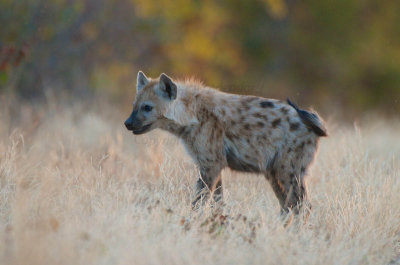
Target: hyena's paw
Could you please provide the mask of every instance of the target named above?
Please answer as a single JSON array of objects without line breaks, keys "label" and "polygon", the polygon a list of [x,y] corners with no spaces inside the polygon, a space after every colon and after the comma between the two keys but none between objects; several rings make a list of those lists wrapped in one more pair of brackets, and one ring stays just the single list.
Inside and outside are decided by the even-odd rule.
[{"label": "hyena's paw", "polygon": [[[218,193],[220,194],[213,193],[212,196],[208,190],[206,190],[198,194],[192,202],[192,210],[197,210],[201,207],[208,203],[210,204],[210,207],[215,208],[222,208],[224,205],[223,198],[222,194]],[[212,199],[211,200],[208,198],[212,197]]]},{"label": "hyena's paw", "polygon": [[192,202],[192,210],[197,210],[202,206],[204,206],[208,199],[209,195],[209,191],[205,189],[199,192],[198,192],[195,198]]},{"label": "hyena's paw", "polygon": [[294,217],[294,213],[290,211],[288,212],[282,212],[281,210],[280,219],[282,220],[284,228],[285,227],[286,228],[290,226],[293,222]]},{"label": "hyena's paw", "polygon": [[303,201],[302,203],[291,208],[282,208],[281,211],[280,217],[283,222],[285,228],[291,225],[292,225],[293,221],[298,225],[306,225],[308,221],[308,219],[311,213],[311,209],[312,207],[309,201]]}]

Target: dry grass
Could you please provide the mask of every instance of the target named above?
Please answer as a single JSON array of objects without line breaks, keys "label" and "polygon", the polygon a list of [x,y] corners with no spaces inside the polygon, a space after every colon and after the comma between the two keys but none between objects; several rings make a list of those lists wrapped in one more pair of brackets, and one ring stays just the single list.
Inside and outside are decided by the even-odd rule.
[{"label": "dry grass", "polygon": [[195,168],[176,139],[160,132],[155,132],[136,138],[123,129],[124,116],[108,105],[87,106],[78,103],[65,108],[54,104],[34,108],[28,105],[12,104],[3,99],[0,103],[0,264],[243,264],[390,264],[400,264],[400,124],[371,122],[360,128],[330,127],[330,137],[321,141],[320,153],[309,177],[309,187],[313,209],[307,224],[295,223],[285,230],[280,222],[278,203],[264,177],[232,173],[227,170],[223,172],[226,205],[220,214],[208,206],[197,212],[192,212],[190,204],[197,173]]}]

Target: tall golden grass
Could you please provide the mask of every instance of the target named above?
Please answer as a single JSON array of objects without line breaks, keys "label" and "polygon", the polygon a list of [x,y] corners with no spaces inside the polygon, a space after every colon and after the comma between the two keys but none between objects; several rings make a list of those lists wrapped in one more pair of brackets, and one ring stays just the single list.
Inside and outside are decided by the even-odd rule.
[{"label": "tall golden grass", "polygon": [[0,103],[0,264],[249,264],[400,264],[400,121],[375,121],[363,122],[358,126],[344,126],[330,122],[330,137],[322,139],[319,153],[308,179],[312,211],[307,223],[295,222],[285,229],[280,218],[278,202],[263,176],[234,173],[226,169],[223,173],[225,207],[218,211],[208,205],[193,213],[190,204],[197,175],[196,169],[177,139],[162,132],[153,132],[143,136],[134,136],[124,129],[123,122],[128,113],[122,113],[114,106],[102,103],[48,104],[37,106],[22,104],[3,99]]}]

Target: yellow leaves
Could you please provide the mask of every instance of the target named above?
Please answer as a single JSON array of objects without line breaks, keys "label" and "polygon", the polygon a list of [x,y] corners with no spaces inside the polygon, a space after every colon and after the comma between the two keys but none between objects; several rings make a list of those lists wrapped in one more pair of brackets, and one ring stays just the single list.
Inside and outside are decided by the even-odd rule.
[{"label": "yellow leaves", "polygon": [[174,20],[174,19],[178,19],[194,15],[196,11],[195,3],[190,0],[162,0],[158,1],[138,0],[131,0],[136,10],[136,15],[143,17],[149,17],[156,16]]},{"label": "yellow leaves", "polygon": [[132,0],[132,4],[133,4],[136,10],[136,14],[141,17],[147,17],[153,15],[157,13],[157,5],[153,5],[155,4],[151,1],[141,0]]},{"label": "yellow leaves", "polygon": [[118,79],[121,78],[125,79],[135,75],[135,74],[132,68],[132,65],[127,63],[114,63],[113,65],[112,63],[109,67],[108,73],[114,76],[118,77]]},{"label": "yellow leaves", "polygon": [[186,52],[193,55],[193,56],[201,58],[205,60],[213,59],[211,58],[214,57],[217,52],[211,39],[211,36],[206,34],[206,32],[202,31],[193,31],[188,33],[185,37],[183,41],[183,47]]},{"label": "yellow leaves", "polygon": [[105,92],[109,95],[116,98],[124,93],[128,90],[132,91],[134,87],[136,75],[136,69],[134,69],[133,65],[129,63],[125,63],[117,61],[114,61],[108,65],[104,65],[97,67],[92,76],[92,83],[95,88],[101,92]]},{"label": "yellow leaves", "polygon": [[263,0],[265,1],[267,10],[272,17],[276,19],[282,19],[286,17],[288,13],[288,8],[284,0]]}]

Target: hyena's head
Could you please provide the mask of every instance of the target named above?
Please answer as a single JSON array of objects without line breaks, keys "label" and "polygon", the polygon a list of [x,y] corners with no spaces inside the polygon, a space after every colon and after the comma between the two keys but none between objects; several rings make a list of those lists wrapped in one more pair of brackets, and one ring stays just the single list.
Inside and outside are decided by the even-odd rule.
[{"label": "hyena's head", "polygon": [[168,108],[171,102],[177,98],[177,85],[172,80],[172,79],[165,74],[161,74],[159,78],[153,80],[149,78],[141,71],[139,71],[137,77],[137,92],[135,100],[133,104],[133,110],[129,118],[124,122],[127,129],[133,132],[133,134],[142,134],[151,131],[151,130],[159,127]]}]

